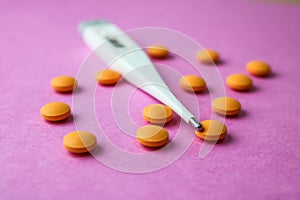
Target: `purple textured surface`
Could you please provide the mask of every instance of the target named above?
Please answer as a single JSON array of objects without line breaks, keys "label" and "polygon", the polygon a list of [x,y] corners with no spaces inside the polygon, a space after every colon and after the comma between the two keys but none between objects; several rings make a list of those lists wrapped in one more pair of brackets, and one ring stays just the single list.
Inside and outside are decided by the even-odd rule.
[{"label": "purple textured surface", "polygon": [[[230,0],[225,2],[216,0],[202,1],[167,1],[155,0],[144,3],[138,0],[131,1],[6,1],[0,2],[0,94],[0,108],[2,113],[0,119],[0,199],[134,199],[239,199],[300,199],[299,181],[300,173],[299,95],[300,15],[300,7],[296,5]],[[81,20],[105,18],[117,24],[125,30],[140,27],[155,26],[173,29],[184,33],[193,38],[205,47],[212,48],[219,51],[224,61],[219,67],[223,78],[234,72],[246,73],[244,64],[251,59],[264,59],[272,65],[274,73],[268,78],[253,78],[256,89],[248,93],[239,93],[227,89],[227,94],[240,100],[244,110],[243,114],[236,118],[225,119],[229,132],[229,137],[224,143],[218,144],[208,156],[200,160],[197,155],[202,141],[197,138],[183,156],[171,165],[158,171],[145,174],[132,174],[119,172],[103,165],[92,156],[78,156],[70,154],[62,146],[62,137],[75,129],[72,119],[60,124],[50,124],[41,119],[39,112],[40,107],[49,101],[63,101],[72,104],[72,95],[64,95],[56,93],[49,87],[49,82],[54,76],[62,74],[76,75],[78,69],[89,52],[77,32],[77,25]],[[132,97],[131,101],[135,100],[136,105],[129,108],[134,120],[138,120],[138,113],[145,104],[153,102],[148,96],[138,91]],[[166,62],[185,74],[183,64],[172,60]],[[209,118],[210,107],[201,109],[202,119]],[[106,99],[111,92],[109,87],[103,90]],[[112,123],[106,122],[106,129],[114,131]],[[141,148],[132,141],[130,149]],[[102,105],[102,112],[111,107]],[[126,143],[120,142],[120,146],[126,148]],[[196,96],[201,103],[202,95]]]}]

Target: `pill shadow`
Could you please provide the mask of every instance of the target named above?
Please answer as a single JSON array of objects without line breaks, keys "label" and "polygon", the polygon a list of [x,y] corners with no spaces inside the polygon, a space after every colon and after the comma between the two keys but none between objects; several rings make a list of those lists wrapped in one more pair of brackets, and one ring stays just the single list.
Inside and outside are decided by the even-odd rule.
[{"label": "pill shadow", "polygon": [[152,58],[155,60],[162,60],[169,59],[173,59],[177,57],[177,55],[170,52],[168,56],[164,58],[165,57],[159,58],[160,57],[156,58]]},{"label": "pill shadow", "polygon": [[143,147],[141,148],[150,152],[156,151],[160,149],[161,149],[166,146],[166,145],[159,147],[149,147],[141,145]]},{"label": "pill shadow", "polygon": [[203,91],[194,93],[197,95],[205,95],[210,93],[210,89],[209,89],[206,87]]},{"label": "pill shadow", "polygon": [[278,73],[277,73],[273,71],[271,71],[271,72],[268,77],[267,75],[265,78],[277,78],[279,76]]},{"label": "pill shadow", "polygon": [[[241,110],[239,114],[235,115],[230,115],[225,117],[229,119],[234,119],[246,117],[248,116],[248,112],[244,110]],[[221,116],[223,115],[218,114]]]},{"label": "pill shadow", "polygon": [[98,83],[97,87],[102,88],[112,88],[121,86],[127,82],[123,80],[126,80],[124,78],[120,78],[117,83],[105,85],[100,85],[102,84]]},{"label": "pill shadow", "polygon": [[172,59],[176,58],[176,54],[174,54],[170,53],[166,58],[163,59]]},{"label": "pill shadow", "polygon": [[66,94],[77,94],[83,91],[83,88],[78,86],[72,91],[71,91],[68,93]]},{"label": "pill shadow", "polygon": [[236,142],[236,141],[232,135],[228,134],[227,135],[224,139],[217,142],[217,144],[222,145],[232,144],[232,143]]},{"label": "pill shadow", "polygon": [[184,92],[186,92],[191,95],[196,95],[197,96],[209,94],[211,89],[210,89],[206,87],[203,91],[198,92],[185,90],[183,88]]},{"label": "pill shadow", "polygon": [[50,121],[44,120],[49,124],[53,125],[66,124],[73,123],[74,122],[74,118],[72,114],[66,119],[65,119],[58,121]]},{"label": "pill shadow", "polygon": [[258,92],[259,90],[259,88],[255,85],[253,85],[250,89],[246,90],[238,90],[232,89],[232,91],[240,93],[247,93]]},{"label": "pill shadow", "polygon": [[56,94],[63,95],[72,95],[74,93],[78,93],[82,91],[82,88],[78,86],[76,86],[72,91],[68,91],[64,92],[55,91]]},{"label": "pill shadow", "polygon": [[152,152],[157,150],[161,148],[159,148],[151,147],[153,148],[149,147],[148,147],[141,145],[140,145],[142,150],[149,151],[147,152]]},{"label": "pill shadow", "polygon": [[216,142],[214,141],[203,141],[206,143],[211,144],[224,145],[231,144],[235,142],[236,142],[232,135],[228,134],[227,134],[225,138]]},{"label": "pill shadow", "polygon": [[255,76],[255,78],[260,79],[270,79],[277,78],[279,76],[276,72],[272,71],[271,72],[269,75],[265,76]]},{"label": "pill shadow", "polygon": [[255,85],[253,85],[251,89],[250,88],[249,92],[255,92],[259,91],[259,88]]},{"label": "pill shadow", "polygon": [[96,148],[89,152],[86,153],[91,154],[94,156],[96,156],[100,155],[101,151],[102,153],[101,148],[101,147],[97,144]]},{"label": "pill shadow", "polygon": [[93,155],[89,152],[81,153],[76,153],[68,152],[68,154],[72,157],[78,158],[89,157]]},{"label": "pill shadow", "polygon": [[68,154],[73,157],[81,157],[79,158],[86,157],[91,157],[99,155],[101,151],[100,147],[97,145],[96,148],[91,151],[83,153],[73,153],[68,151]]},{"label": "pill shadow", "polygon": [[215,63],[218,67],[220,65],[221,66],[226,64],[226,61],[224,59],[220,59],[217,63]]},{"label": "pill shadow", "polygon": [[168,150],[168,151],[173,149],[175,146],[174,141],[171,140],[173,139],[169,139],[167,144],[163,145],[165,146],[155,147],[149,147],[142,145],[140,145],[142,148],[143,149],[150,152],[153,152],[164,148]]}]

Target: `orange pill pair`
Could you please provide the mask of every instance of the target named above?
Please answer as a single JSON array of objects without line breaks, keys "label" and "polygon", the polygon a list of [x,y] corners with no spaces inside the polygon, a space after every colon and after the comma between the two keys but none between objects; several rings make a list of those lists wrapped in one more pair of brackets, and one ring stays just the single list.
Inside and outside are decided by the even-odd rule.
[{"label": "orange pill pair", "polygon": [[[240,74],[236,73],[236,74],[229,75],[226,80],[227,85],[231,88],[235,90],[242,91],[250,90],[252,87],[253,83],[252,79],[248,76],[244,74]],[[247,63],[246,68],[249,73],[255,76],[264,77],[268,76],[271,72],[271,68],[270,65],[262,61],[252,61]]]}]

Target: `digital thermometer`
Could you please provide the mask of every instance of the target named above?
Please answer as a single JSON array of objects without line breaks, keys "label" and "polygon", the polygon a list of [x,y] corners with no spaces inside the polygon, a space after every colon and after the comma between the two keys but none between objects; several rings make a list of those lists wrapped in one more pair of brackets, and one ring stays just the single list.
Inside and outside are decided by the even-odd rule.
[{"label": "digital thermometer", "polygon": [[82,22],[79,27],[82,36],[84,41],[91,50],[106,64],[112,69],[121,73],[125,80],[152,96],[164,104],[168,106],[181,117],[184,121],[192,126],[195,130],[202,131],[202,126],[197,119],[189,110],[184,107],[182,103],[178,100],[170,90],[157,71],[154,65],[149,58],[138,44],[115,25],[106,21],[100,21],[94,21]]}]

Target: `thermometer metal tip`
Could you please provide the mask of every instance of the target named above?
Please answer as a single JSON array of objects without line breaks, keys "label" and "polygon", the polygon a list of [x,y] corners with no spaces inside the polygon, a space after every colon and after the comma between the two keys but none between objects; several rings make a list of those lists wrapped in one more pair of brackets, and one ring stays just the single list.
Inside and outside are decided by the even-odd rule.
[{"label": "thermometer metal tip", "polygon": [[192,117],[191,119],[190,117],[189,124],[192,125],[193,128],[197,131],[202,131],[203,129],[203,127],[199,121],[194,117]]}]

